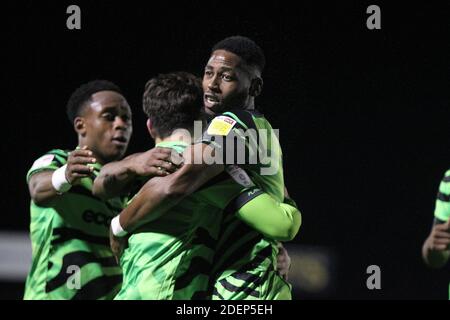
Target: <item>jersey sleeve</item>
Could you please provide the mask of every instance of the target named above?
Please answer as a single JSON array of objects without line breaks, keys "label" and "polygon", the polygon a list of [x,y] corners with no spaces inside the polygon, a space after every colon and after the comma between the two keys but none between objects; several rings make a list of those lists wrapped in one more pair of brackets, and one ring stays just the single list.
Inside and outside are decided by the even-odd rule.
[{"label": "jersey sleeve", "polygon": [[210,145],[215,149],[216,155],[216,160],[220,160],[222,164],[256,165],[258,162],[258,132],[252,116],[250,113],[244,110],[237,110],[232,112],[226,112],[212,119],[202,137],[201,142]]},{"label": "jersey sleeve", "polygon": [[51,170],[55,170],[63,166],[67,161],[68,153],[62,150],[51,150],[37,159],[33,164],[29,170],[26,177],[28,183],[32,175],[44,171]]},{"label": "jersey sleeve", "polygon": [[439,186],[436,202],[434,214],[435,218],[439,220],[444,222],[450,220],[450,170],[448,170],[444,176]]},{"label": "jersey sleeve", "polygon": [[237,217],[251,227],[261,233],[265,236],[275,240],[284,241],[291,241],[297,234],[301,224],[301,214],[293,200],[289,199],[282,203],[278,202],[266,193],[254,186],[243,192],[230,203],[228,210],[234,211]]}]

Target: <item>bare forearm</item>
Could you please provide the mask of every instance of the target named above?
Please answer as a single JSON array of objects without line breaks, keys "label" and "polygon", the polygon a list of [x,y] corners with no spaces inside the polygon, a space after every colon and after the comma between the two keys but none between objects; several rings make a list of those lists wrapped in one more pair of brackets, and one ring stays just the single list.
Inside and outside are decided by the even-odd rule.
[{"label": "bare forearm", "polygon": [[95,179],[92,191],[94,195],[95,195],[103,199],[110,199],[127,193],[131,187],[136,178],[136,174],[128,167],[127,162],[129,160],[124,160],[117,162],[113,162],[106,165],[101,169],[99,176]]},{"label": "bare forearm", "polygon": [[141,225],[157,219],[163,214],[182,200],[182,199],[195,191],[202,185],[216,175],[223,171],[223,166],[199,165],[185,165],[177,172],[171,175],[164,177],[156,177],[151,179],[145,184],[126,209],[123,210],[120,216],[120,223],[123,228],[129,232],[131,232]]},{"label": "bare forearm", "polygon": [[54,171],[45,171],[47,172],[42,172],[35,175],[30,178],[29,186],[29,190],[31,198],[35,204],[44,207],[51,206],[52,202],[58,195],[57,191],[54,188],[52,184],[52,175]]},{"label": "bare forearm", "polygon": [[157,219],[168,210],[177,204],[185,196],[182,194],[172,194],[168,193],[169,177],[165,178],[160,178],[156,177],[148,181],[125,209],[120,213],[120,223],[123,228],[129,232],[133,231],[140,226]]}]

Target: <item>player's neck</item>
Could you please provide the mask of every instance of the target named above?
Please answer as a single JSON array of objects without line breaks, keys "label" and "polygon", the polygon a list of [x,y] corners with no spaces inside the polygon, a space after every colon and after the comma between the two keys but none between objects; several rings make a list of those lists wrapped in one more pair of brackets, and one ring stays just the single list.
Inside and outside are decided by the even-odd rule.
[{"label": "player's neck", "polygon": [[243,109],[246,110],[255,110],[255,106],[254,99],[253,97],[249,97],[247,103],[245,104]]},{"label": "player's neck", "polygon": [[162,142],[166,142],[181,141],[190,144],[192,140],[192,135],[190,131],[183,129],[179,129],[181,130],[176,130],[169,136],[164,138],[160,138],[160,137],[155,138],[155,143],[157,144]]}]

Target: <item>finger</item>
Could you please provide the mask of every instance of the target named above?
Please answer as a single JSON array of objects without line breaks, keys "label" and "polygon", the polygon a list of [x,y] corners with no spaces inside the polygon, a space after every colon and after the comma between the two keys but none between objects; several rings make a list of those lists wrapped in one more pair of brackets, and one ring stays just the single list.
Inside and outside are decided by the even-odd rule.
[{"label": "finger", "polygon": [[433,251],[443,251],[447,250],[448,245],[442,244],[438,245],[433,245],[432,248]]},{"label": "finger", "polygon": [[158,160],[154,162],[154,166],[158,168],[159,169],[163,169],[166,171],[170,172],[174,172],[177,168],[175,165],[170,162]]},{"label": "finger", "polygon": [[77,157],[73,157],[70,161],[71,164],[89,164],[96,163],[96,158],[91,157],[79,156],[75,156]]},{"label": "finger", "polygon": [[154,150],[154,152],[167,154],[171,154],[172,150],[173,150],[172,148],[160,147],[156,147],[150,150]]},{"label": "finger", "polygon": [[154,175],[159,176],[166,176],[170,174],[170,172],[166,171],[164,168],[160,167],[153,167],[155,168],[155,172]]},{"label": "finger", "polygon": [[157,147],[155,148],[154,148],[149,151],[148,152],[149,156],[154,159],[159,159],[170,160],[170,156],[172,152],[172,149],[170,148],[165,148]]},{"label": "finger", "polygon": [[89,177],[91,176],[87,174],[72,173],[74,174],[71,175],[71,179],[69,179],[69,181],[72,185],[75,181],[75,180],[84,178]]},{"label": "finger", "polygon": [[439,244],[437,245],[442,244],[446,245],[450,244],[450,239],[437,238],[439,239],[434,239],[433,242],[433,244]]},{"label": "finger", "polygon": [[435,231],[433,236],[436,238],[443,238],[450,239],[450,233],[443,231]]},{"label": "finger", "polygon": [[156,160],[168,161],[169,163],[171,160],[171,154],[169,153],[165,153],[157,152],[153,154],[151,160],[155,161]]},{"label": "finger", "polygon": [[90,166],[79,164],[74,164],[76,165],[71,165],[68,169],[69,176],[70,175],[75,173],[80,174],[88,174],[88,175],[92,173],[94,168]]},{"label": "finger", "polygon": [[92,151],[89,150],[77,149],[72,151],[71,150],[70,155],[71,157],[82,156],[89,157],[93,155]]},{"label": "finger", "polygon": [[446,229],[450,231],[450,219],[448,220],[447,221],[444,225],[446,226]]}]

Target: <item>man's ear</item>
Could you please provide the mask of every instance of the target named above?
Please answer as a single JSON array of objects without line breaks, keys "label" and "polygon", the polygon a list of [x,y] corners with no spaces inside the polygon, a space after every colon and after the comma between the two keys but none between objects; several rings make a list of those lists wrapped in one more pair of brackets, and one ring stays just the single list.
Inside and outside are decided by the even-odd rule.
[{"label": "man's ear", "polygon": [[84,118],[82,117],[76,117],[74,120],[74,128],[78,135],[82,136],[83,138],[86,134],[86,123]]},{"label": "man's ear", "polygon": [[148,131],[150,135],[154,140],[155,138],[155,134],[153,124],[150,118],[148,118],[146,123]]},{"label": "man's ear", "polygon": [[250,96],[255,97],[259,96],[261,94],[263,86],[263,82],[262,78],[258,77],[251,80],[251,83],[249,91]]}]

